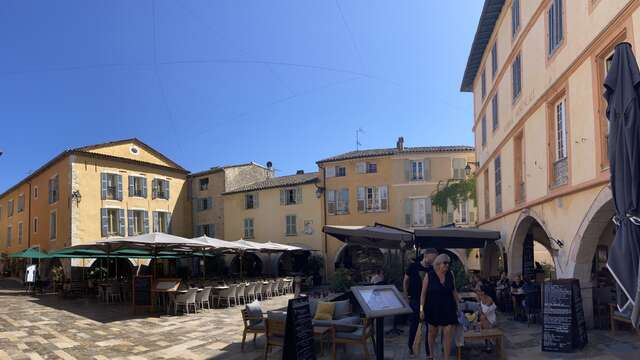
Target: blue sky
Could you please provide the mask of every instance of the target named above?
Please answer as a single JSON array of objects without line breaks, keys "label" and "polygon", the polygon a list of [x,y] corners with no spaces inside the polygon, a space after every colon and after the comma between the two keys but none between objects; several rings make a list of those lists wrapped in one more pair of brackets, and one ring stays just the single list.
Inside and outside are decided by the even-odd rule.
[{"label": "blue sky", "polygon": [[318,1],[161,0],[55,1],[0,0],[0,139],[0,192],[12,185],[65,149],[136,136],[193,172],[214,166],[252,161],[263,163],[271,159],[280,176],[302,169],[314,172],[316,160],[355,149],[355,131],[362,127],[361,148],[393,147],[398,136],[404,136],[406,146],[472,144],[472,96],[458,91],[483,1],[388,1],[356,0]]}]

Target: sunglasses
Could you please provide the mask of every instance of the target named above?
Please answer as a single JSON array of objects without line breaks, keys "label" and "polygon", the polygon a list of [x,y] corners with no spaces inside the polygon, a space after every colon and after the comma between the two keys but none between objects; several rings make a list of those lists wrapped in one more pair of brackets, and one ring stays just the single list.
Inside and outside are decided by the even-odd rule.
[{"label": "sunglasses", "polygon": [[446,266],[450,265],[450,262],[442,262],[443,265],[448,265]]}]

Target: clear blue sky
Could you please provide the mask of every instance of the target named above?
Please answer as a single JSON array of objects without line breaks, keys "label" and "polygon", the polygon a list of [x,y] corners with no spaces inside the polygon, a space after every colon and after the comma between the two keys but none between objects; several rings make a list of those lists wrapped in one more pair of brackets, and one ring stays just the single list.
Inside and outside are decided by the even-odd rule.
[{"label": "clear blue sky", "polygon": [[52,1],[0,0],[0,150],[0,193],[65,149],[136,136],[193,172],[214,166],[252,161],[263,163],[271,159],[280,176],[300,170],[314,171],[316,160],[355,149],[355,130],[362,127],[361,148],[393,147],[397,137],[403,135],[407,146],[472,144],[472,96],[458,91],[483,1],[402,1],[342,0],[312,1],[166,0]]}]

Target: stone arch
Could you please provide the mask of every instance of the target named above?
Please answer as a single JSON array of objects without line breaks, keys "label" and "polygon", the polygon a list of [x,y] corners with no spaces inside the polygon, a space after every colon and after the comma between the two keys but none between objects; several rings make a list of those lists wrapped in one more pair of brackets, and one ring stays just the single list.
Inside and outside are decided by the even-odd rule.
[{"label": "stone arch", "polygon": [[516,223],[506,250],[509,274],[510,276],[521,273],[523,265],[522,260],[524,239],[530,231],[535,228],[538,231],[537,236],[541,244],[545,246],[551,255],[555,266],[557,262],[556,252],[551,245],[550,240],[550,233],[546,227],[543,218],[538,215],[533,209],[524,209],[521,213]]},{"label": "stone arch", "polygon": [[494,276],[499,276],[499,264],[501,257],[503,262],[505,260],[503,257],[503,249],[500,243],[494,242],[488,242],[484,249],[480,249],[480,269],[482,277],[488,278]]}]

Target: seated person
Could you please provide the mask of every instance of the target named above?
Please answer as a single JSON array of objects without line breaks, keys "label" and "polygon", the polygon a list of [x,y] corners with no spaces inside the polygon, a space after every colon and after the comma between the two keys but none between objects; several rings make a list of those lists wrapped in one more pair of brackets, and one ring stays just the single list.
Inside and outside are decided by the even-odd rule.
[{"label": "seated person", "polygon": [[520,289],[521,289],[524,284],[524,282],[521,275],[519,274],[517,274],[514,279],[515,280],[511,282],[511,290],[512,292],[516,292]]},{"label": "seated person", "polygon": [[[490,329],[495,327],[497,322],[496,313],[496,306],[493,300],[487,293],[489,290],[488,286],[484,285],[477,292],[478,297],[480,302],[479,317],[480,327],[482,329]],[[485,340],[486,352],[491,352],[491,345],[492,347],[491,341]]]},{"label": "seated person", "polygon": [[380,269],[371,277],[370,282],[371,284],[376,285],[382,284],[384,281],[384,271],[381,269]]}]

